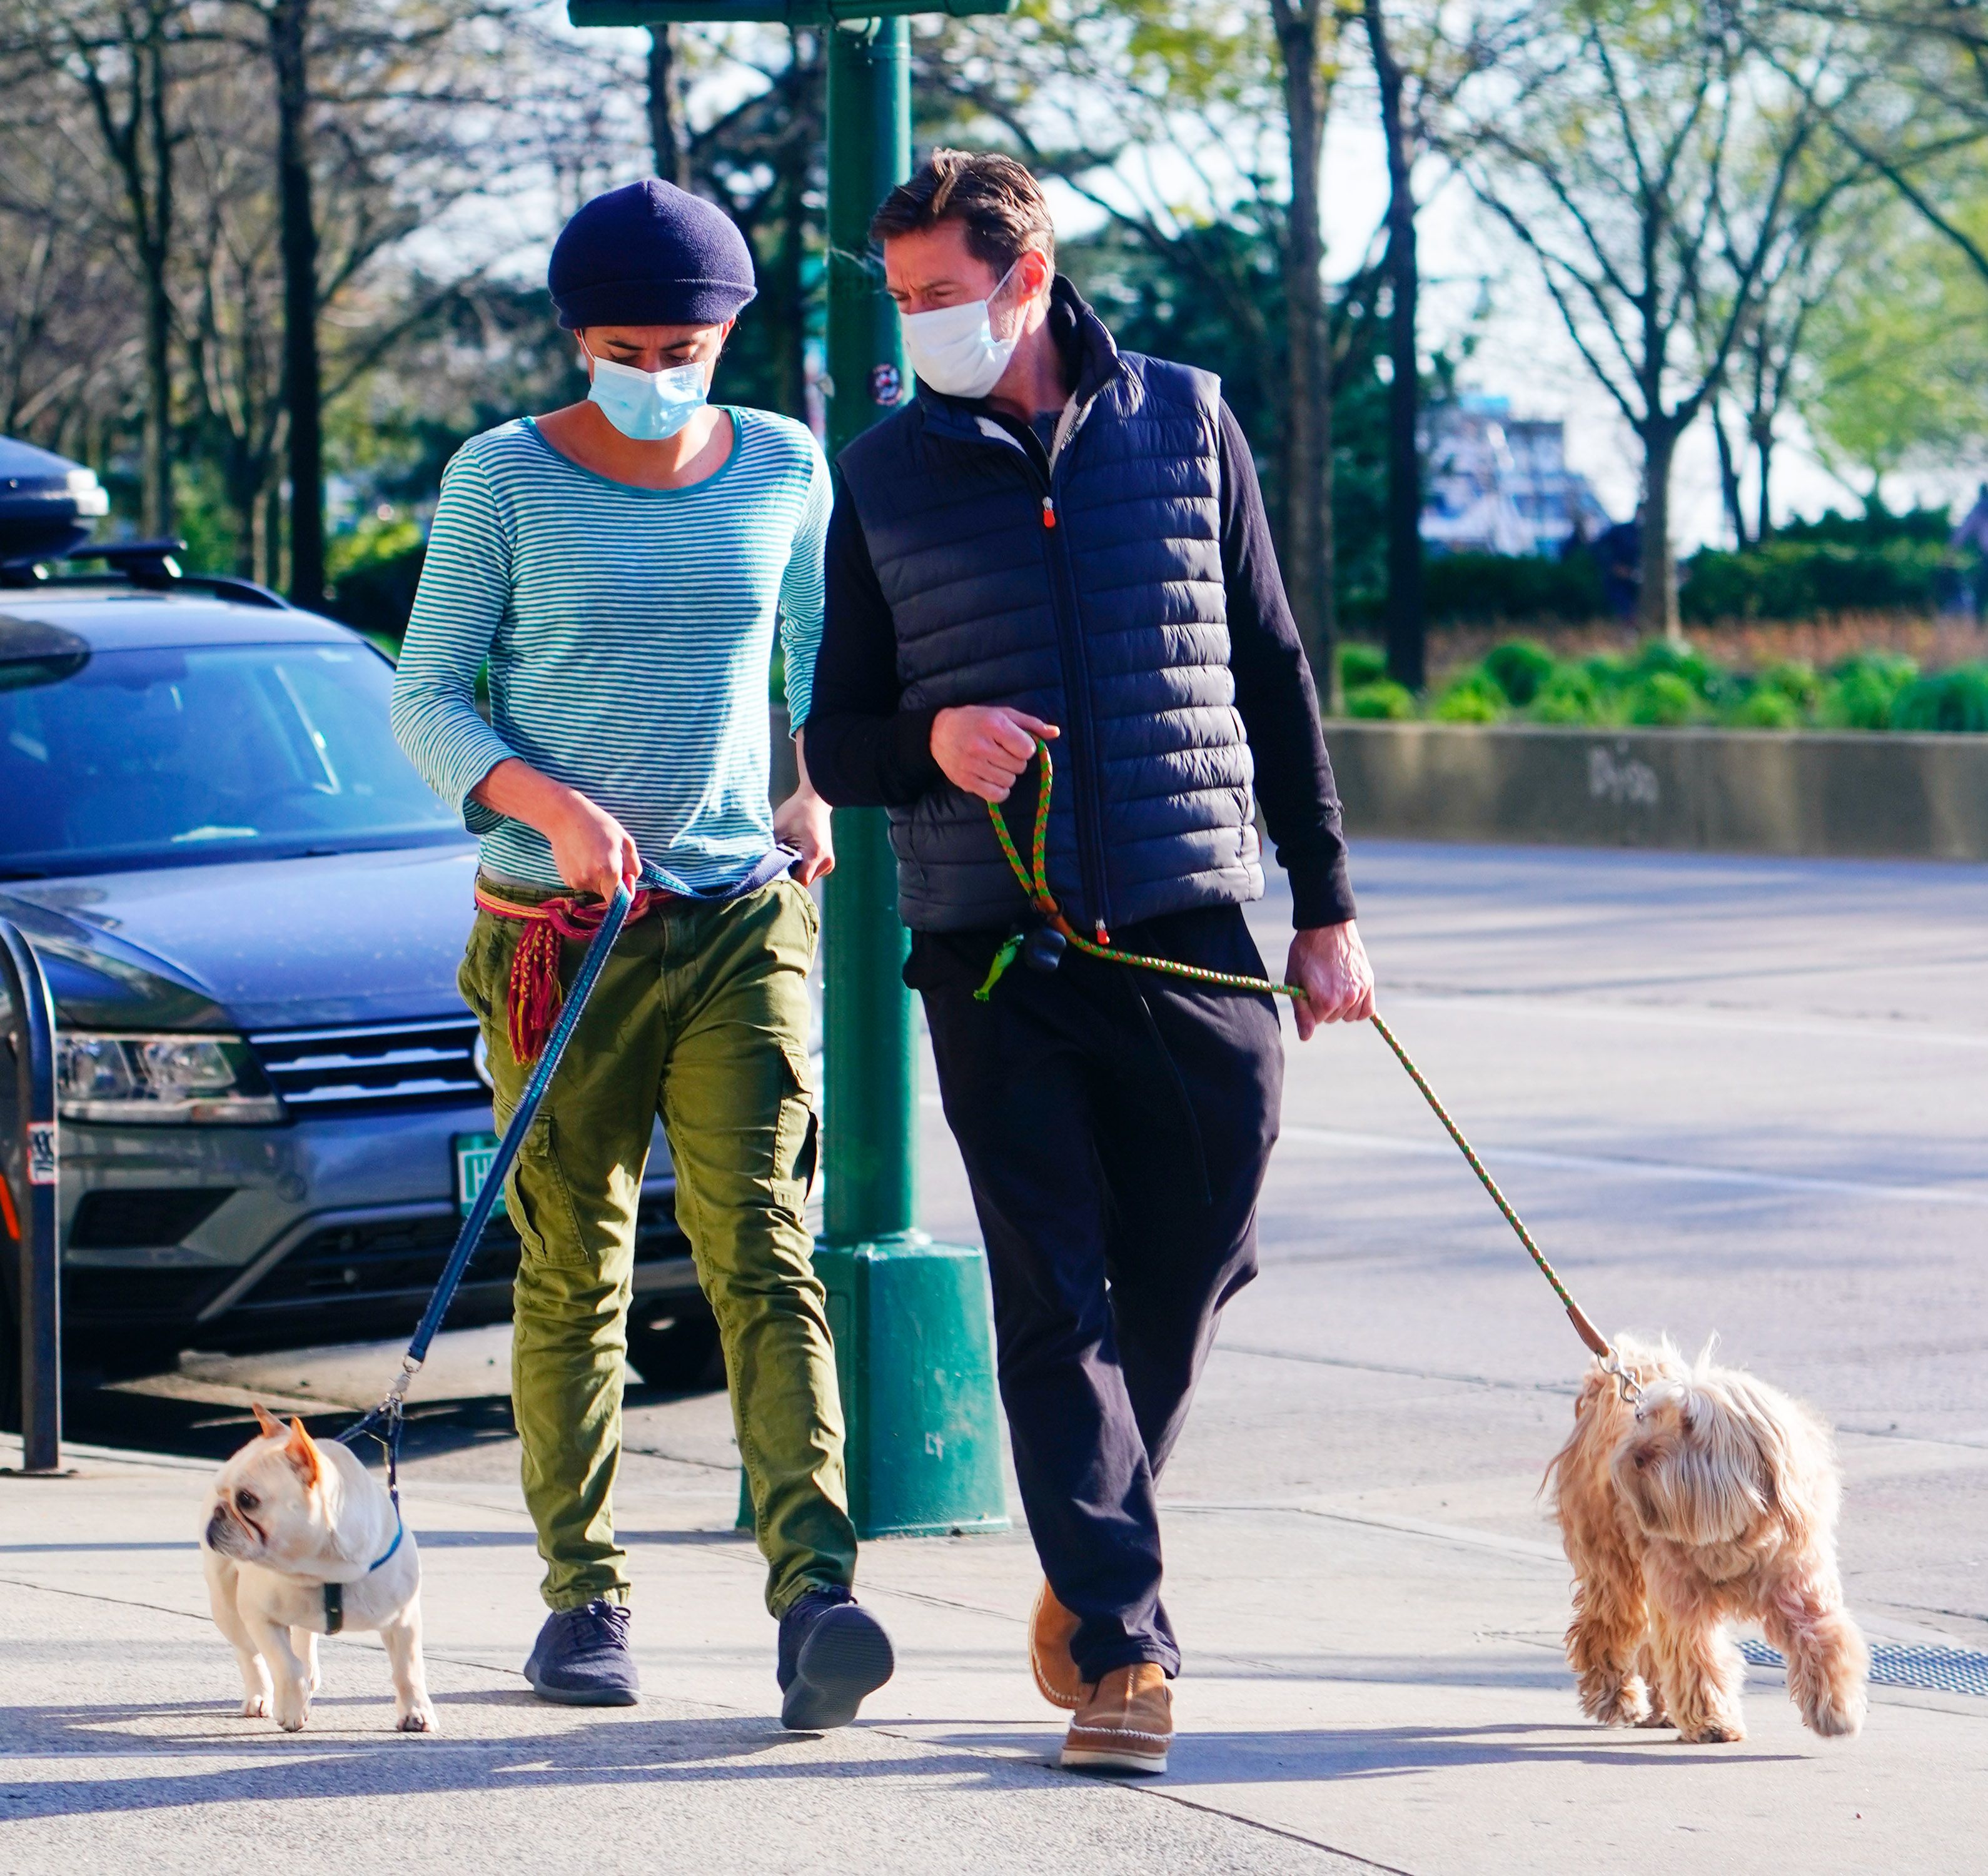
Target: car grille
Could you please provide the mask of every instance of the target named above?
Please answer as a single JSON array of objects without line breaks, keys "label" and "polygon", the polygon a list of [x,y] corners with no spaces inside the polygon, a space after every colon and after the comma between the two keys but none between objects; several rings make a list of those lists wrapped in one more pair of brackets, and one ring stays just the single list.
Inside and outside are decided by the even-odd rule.
[{"label": "car grille", "polygon": [[373,1111],[384,1108],[458,1103],[488,1093],[474,1066],[478,1025],[468,1015],[426,1022],[263,1033],[249,1038],[268,1078],[288,1108],[313,1114]]},{"label": "car grille", "polygon": [[[374,1300],[410,1294],[423,1298],[438,1280],[458,1235],[461,1221],[448,1216],[368,1222],[325,1228],[302,1241],[228,1312],[229,1318],[306,1303]],[[666,1192],[644,1196],[638,1213],[635,1257],[638,1263],[687,1254],[688,1247],[676,1226],[672,1195]],[[501,1216],[492,1219],[464,1279],[469,1284],[510,1281],[517,1269],[521,1247],[514,1229]]]}]

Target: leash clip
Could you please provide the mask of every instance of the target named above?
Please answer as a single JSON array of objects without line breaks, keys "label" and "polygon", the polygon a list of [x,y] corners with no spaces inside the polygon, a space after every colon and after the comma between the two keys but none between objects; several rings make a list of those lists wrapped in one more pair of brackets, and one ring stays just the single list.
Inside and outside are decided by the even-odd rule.
[{"label": "leash clip", "polygon": [[1606,1358],[1599,1362],[1603,1371],[1614,1380],[1621,1401],[1633,1406],[1640,1406],[1644,1390],[1631,1371],[1624,1366],[1619,1357],[1611,1347]]}]

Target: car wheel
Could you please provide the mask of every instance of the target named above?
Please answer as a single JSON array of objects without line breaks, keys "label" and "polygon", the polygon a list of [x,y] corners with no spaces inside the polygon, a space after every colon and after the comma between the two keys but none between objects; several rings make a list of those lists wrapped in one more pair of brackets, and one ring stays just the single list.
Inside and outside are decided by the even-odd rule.
[{"label": "car wheel", "polygon": [[718,1327],[708,1305],[701,1295],[638,1302],[631,1310],[627,1330],[627,1361],[648,1386],[663,1391],[684,1393],[707,1391],[725,1385]]}]

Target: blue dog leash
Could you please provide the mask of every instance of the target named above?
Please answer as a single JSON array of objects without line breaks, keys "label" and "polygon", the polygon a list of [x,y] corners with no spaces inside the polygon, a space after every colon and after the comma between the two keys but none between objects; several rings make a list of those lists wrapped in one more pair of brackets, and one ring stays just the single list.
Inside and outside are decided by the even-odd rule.
[{"label": "blue dog leash", "polygon": [[422,1365],[493,1212],[505,1177],[549,1089],[558,1064],[634,901],[626,884],[618,888],[583,959],[544,1050],[541,1053],[401,1362],[400,1371],[381,1401],[336,1438],[348,1446],[368,1435],[378,1439],[386,1452],[388,1488],[397,1516],[395,1544],[373,1567],[384,1564],[398,1547],[401,1536],[397,1469],[407,1388]]}]

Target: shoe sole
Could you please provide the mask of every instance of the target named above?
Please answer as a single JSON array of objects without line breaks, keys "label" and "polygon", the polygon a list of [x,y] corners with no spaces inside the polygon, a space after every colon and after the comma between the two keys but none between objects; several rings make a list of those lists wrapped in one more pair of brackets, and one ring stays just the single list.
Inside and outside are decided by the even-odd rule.
[{"label": "shoe sole", "polygon": [[780,1722],[789,1730],[819,1732],[845,1726],[854,1719],[863,1699],[889,1680],[894,1670],[894,1654],[888,1634],[873,1616],[854,1604],[843,1604],[825,1612],[816,1621],[800,1652],[794,1679],[783,1696]]},{"label": "shoe sole", "polygon": [[1155,1755],[1108,1749],[1067,1746],[1062,1749],[1060,1763],[1064,1769],[1105,1770],[1138,1774],[1165,1773],[1168,1767],[1168,1755],[1165,1751]]},{"label": "shoe sole", "polygon": [[631,1689],[583,1690],[556,1688],[535,1680],[529,1682],[537,1698],[553,1703],[576,1706],[631,1706],[640,1703],[639,1692]]}]

